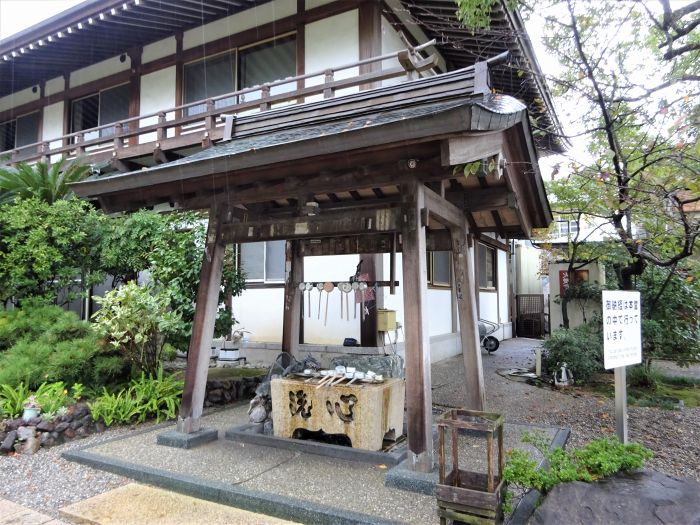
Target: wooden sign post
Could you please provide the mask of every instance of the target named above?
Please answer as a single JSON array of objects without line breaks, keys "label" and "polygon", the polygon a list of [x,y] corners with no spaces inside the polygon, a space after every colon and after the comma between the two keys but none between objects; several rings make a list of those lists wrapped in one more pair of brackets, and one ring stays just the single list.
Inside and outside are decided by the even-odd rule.
[{"label": "wooden sign post", "polygon": [[615,388],[616,424],[618,438],[621,443],[628,443],[626,378],[626,366],[641,363],[642,358],[641,345],[641,310],[640,293],[635,291],[627,291],[605,290],[602,294],[602,301],[604,348],[604,368],[609,369],[614,369]]}]

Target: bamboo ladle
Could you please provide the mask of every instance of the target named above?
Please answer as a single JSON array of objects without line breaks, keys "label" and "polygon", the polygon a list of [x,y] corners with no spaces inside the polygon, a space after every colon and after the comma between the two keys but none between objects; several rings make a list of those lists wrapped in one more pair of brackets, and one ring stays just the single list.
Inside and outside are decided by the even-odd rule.
[{"label": "bamboo ladle", "polygon": [[325,282],[323,285],[323,290],[327,293],[325,310],[324,317],[324,325],[325,327],[327,323],[328,307],[330,293],[335,289],[335,285],[331,282]]}]

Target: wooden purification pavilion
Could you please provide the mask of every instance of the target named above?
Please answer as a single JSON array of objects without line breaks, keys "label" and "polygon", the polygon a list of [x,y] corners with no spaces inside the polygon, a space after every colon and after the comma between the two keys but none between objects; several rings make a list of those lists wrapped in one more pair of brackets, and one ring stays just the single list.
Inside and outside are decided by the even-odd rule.
[{"label": "wooden purification pavilion", "polygon": [[[77,194],[97,200],[106,212],[128,211],[166,203],[180,209],[209,209],[209,223],[178,430],[188,434],[199,432],[225,245],[229,244],[283,239],[287,241],[284,309],[283,350],[296,355],[299,345],[301,294],[297,285],[303,281],[303,256],[314,255],[402,253],[405,326],[407,438],[415,468],[428,471],[433,462],[430,356],[426,306],[426,250],[451,250],[469,409],[483,410],[484,390],[476,310],[476,294],[471,255],[474,239],[489,231],[508,238],[528,238],[533,228],[547,226],[551,220],[525,106],[512,97],[491,94],[487,62],[444,74],[418,78],[415,71],[430,66],[430,61],[408,51],[398,58],[413,80],[333,98],[334,91],[352,84],[365,87],[390,76],[375,70],[347,81],[326,77],[326,83],[271,97],[269,88],[254,105],[261,110],[256,114],[238,114],[234,106],[220,122],[212,102],[204,115],[203,151],[143,170],[92,178],[73,186]],[[477,174],[465,176],[464,165],[483,160]],[[169,140],[191,140],[184,133]],[[324,96],[322,100],[307,101],[312,94]],[[183,124],[175,120],[166,124],[171,127]],[[124,144],[126,133],[115,138]],[[250,111],[250,101],[239,108]],[[166,132],[156,130],[166,143]]]}]

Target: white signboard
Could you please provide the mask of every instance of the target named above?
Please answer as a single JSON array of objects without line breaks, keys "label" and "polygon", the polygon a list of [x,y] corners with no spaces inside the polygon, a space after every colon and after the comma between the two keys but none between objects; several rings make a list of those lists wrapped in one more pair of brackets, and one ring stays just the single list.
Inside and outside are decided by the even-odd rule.
[{"label": "white signboard", "polygon": [[604,368],[611,369],[641,363],[642,358],[641,345],[641,314],[640,293],[635,291],[603,290],[602,295],[603,329],[604,343]]}]

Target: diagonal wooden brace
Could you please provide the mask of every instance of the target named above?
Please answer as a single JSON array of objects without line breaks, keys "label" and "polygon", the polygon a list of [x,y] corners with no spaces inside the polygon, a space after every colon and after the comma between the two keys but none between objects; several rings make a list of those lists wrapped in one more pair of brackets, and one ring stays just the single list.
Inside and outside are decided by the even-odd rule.
[{"label": "diagonal wooden brace", "polygon": [[177,423],[177,431],[187,434],[197,432],[201,427],[201,416],[203,409],[211,347],[213,338],[214,326],[218,308],[225,247],[221,237],[221,227],[226,211],[212,208],[209,213],[209,219],[206,242],[200,274],[192,332],[188,353],[183,396]]}]

